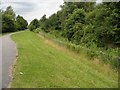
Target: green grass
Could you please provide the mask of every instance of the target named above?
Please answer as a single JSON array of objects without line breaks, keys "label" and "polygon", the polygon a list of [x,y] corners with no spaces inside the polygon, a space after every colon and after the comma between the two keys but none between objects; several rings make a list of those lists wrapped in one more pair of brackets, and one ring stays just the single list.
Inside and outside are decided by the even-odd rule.
[{"label": "green grass", "polygon": [[[87,60],[87,58],[82,55],[79,55],[68,50],[64,48],[57,45],[51,41],[46,39],[41,36],[36,35],[36,34],[31,32],[27,30],[27,31],[19,33],[12,35],[12,39],[16,42],[18,50],[18,58],[16,63],[14,67],[13,74],[13,79],[10,86],[12,88],[111,88],[118,87],[117,82],[118,82],[117,78],[118,80],[117,72],[116,72],[106,65],[98,64],[97,60],[92,60],[94,61]],[[21,71],[24,74],[20,74]]]},{"label": "green grass", "polygon": [[1,34],[0,34],[1,37],[3,35]]}]

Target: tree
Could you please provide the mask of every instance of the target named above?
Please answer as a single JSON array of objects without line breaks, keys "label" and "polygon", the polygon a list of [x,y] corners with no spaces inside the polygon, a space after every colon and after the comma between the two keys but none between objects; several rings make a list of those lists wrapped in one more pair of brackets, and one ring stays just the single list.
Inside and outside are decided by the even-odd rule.
[{"label": "tree", "polygon": [[33,31],[39,27],[39,21],[36,19],[35,19],[32,21],[31,22],[28,27],[30,30],[31,31]]},{"label": "tree", "polygon": [[44,25],[44,29],[47,33],[49,30],[60,30],[61,28],[61,22],[59,17],[58,14],[54,14],[50,16],[48,20],[47,18],[46,21],[45,20],[43,27]]},{"label": "tree", "polygon": [[[108,2],[110,3],[104,2],[100,4],[96,4],[93,2],[89,2],[85,3],[81,2],[78,3],[74,2],[65,2],[64,5],[61,6],[61,10],[56,13],[55,13],[48,18],[47,19],[45,14],[40,20],[40,28],[41,28],[46,32],[54,33],[56,35],[58,35],[59,34],[64,37],[66,38],[73,43],[77,44],[81,44],[89,47],[93,44],[94,44],[98,47],[107,47],[107,48],[112,45],[112,47],[118,45],[120,46],[120,21],[119,23],[120,17],[120,13],[119,15],[120,7],[120,3],[118,2]],[[58,30],[58,31],[54,31],[54,30]],[[57,34],[56,33],[57,32]]]},{"label": "tree", "polygon": [[22,16],[18,15],[16,19],[17,27],[18,30],[23,30],[27,29],[28,22],[27,24],[27,22]]},{"label": "tree", "polygon": [[11,6],[8,6],[5,11],[2,11],[2,31],[3,33],[8,32],[12,32],[20,30],[23,30],[27,28],[28,23],[27,22],[23,17],[18,15],[16,19],[16,17],[15,13],[12,8]]},{"label": "tree", "polygon": [[4,10],[2,13],[2,30],[3,34],[5,32],[12,32],[17,30],[16,27],[17,27],[15,19],[15,14],[11,6],[8,6],[5,12]]},{"label": "tree", "polygon": [[14,20],[15,20],[15,16],[16,16],[14,11],[13,10],[11,6],[9,6],[5,9],[7,10],[3,13],[11,16],[9,17]]},{"label": "tree", "polygon": [[16,31],[16,24],[14,20],[12,19],[11,19],[10,15],[4,14],[2,16],[2,31],[3,33],[7,32],[11,32]]},{"label": "tree", "polygon": [[47,25],[48,21],[47,20],[46,15],[43,15],[39,21],[39,26],[40,24],[41,29],[46,30]]},{"label": "tree", "polygon": [[[74,35],[77,31],[77,33],[80,32],[82,32],[82,26],[84,25],[85,21],[85,14],[84,10],[80,9],[75,9],[73,13],[73,15],[72,13],[66,21],[65,28],[65,37],[69,39],[67,40],[71,40],[70,41],[74,38],[75,40],[74,36],[75,38],[76,36]],[[78,37],[80,35],[77,34]],[[81,34],[82,34],[83,33],[81,33]],[[77,40],[77,38],[76,39]],[[77,42],[77,41],[76,41],[76,42]]]},{"label": "tree", "polygon": [[46,15],[43,15],[41,19],[40,18],[40,22],[45,22],[47,20]]}]

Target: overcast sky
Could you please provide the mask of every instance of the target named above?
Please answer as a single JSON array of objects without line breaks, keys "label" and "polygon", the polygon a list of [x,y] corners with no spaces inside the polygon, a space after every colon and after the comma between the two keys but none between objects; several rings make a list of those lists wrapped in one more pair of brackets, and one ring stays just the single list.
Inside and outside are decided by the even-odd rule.
[{"label": "overcast sky", "polygon": [[[63,3],[63,0],[2,0],[2,9],[5,10],[7,6],[10,6],[10,4],[13,8],[16,14],[19,15],[17,14],[21,15],[29,22],[34,19],[36,19],[34,18],[40,19],[45,13],[47,16],[48,17],[59,10],[60,10],[60,5],[64,4]],[[102,0],[98,0],[98,2],[100,1]]]},{"label": "overcast sky", "polygon": [[60,5],[64,4],[63,3],[63,0],[2,0],[2,9],[5,10],[7,6],[11,5],[13,8],[16,14],[19,15],[17,14],[21,15],[26,19],[28,20],[26,21],[30,21],[29,22],[35,18],[40,19],[45,13],[47,16],[48,17],[59,10],[60,10]]}]

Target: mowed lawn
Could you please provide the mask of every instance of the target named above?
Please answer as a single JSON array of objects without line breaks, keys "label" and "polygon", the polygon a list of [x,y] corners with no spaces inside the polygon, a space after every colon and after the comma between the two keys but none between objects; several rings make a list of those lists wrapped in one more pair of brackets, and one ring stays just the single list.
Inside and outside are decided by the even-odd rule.
[{"label": "mowed lawn", "polygon": [[99,64],[97,61],[87,60],[87,58],[82,55],[79,55],[72,52],[64,48],[57,45],[51,41],[46,39],[41,36],[39,36],[36,34],[27,30],[27,31],[19,33],[12,35],[12,39],[16,42],[18,51],[18,58],[15,65],[13,69],[13,79],[10,85],[11,88],[111,88],[118,87],[118,82],[117,73],[111,69],[111,68],[106,65]]}]

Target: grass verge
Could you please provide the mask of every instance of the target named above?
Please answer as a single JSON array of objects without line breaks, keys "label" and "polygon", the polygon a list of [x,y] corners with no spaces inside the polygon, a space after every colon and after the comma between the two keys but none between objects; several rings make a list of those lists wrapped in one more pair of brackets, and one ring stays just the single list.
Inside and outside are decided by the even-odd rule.
[{"label": "grass verge", "polygon": [[95,60],[91,61],[87,60],[87,58],[82,55],[78,55],[64,48],[57,45],[51,41],[41,36],[40,37],[33,33],[27,30],[27,31],[19,33],[12,35],[12,39],[16,42],[18,51],[18,59],[14,67],[13,74],[13,79],[10,86],[12,87],[10,88],[114,88],[118,87],[118,77],[117,72],[116,72],[109,67],[104,65],[104,66]]}]

